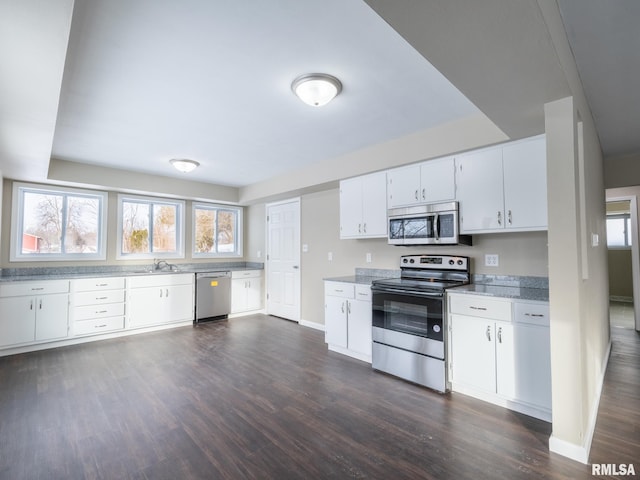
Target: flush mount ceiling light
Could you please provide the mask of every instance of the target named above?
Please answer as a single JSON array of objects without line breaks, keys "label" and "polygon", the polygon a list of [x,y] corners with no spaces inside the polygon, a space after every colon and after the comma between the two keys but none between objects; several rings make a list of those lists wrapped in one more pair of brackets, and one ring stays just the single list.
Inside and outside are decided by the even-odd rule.
[{"label": "flush mount ceiling light", "polygon": [[175,168],[181,172],[186,173],[190,172],[200,165],[197,161],[192,160],[188,159],[171,159],[170,162]]},{"label": "flush mount ceiling light", "polygon": [[325,105],[341,92],[342,88],[341,82],[335,77],[327,74],[316,73],[302,75],[294,80],[291,87],[293,92],[305,103],[312,106],[317,107]]}]

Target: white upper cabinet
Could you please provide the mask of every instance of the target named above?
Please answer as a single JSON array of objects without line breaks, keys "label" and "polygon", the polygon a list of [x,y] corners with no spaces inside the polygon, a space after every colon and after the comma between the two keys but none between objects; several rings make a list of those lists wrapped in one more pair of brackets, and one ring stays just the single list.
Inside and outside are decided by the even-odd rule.
[{"label": "white upper cabinet", "polygon": [[388,172],[388,199],[387,204],[389,208],[393,208],[428,203],[450,201],[455,199],[455,168],[454,157],[446,157],[427,161],[418,165],[395,169]]},{"label": "white upper cabinet", "polygon": [[522,231],[545,230],[547,226],[546,175],[546,145],[544,136],[539,136],[501,146],[468,153],[456,158],[457,198],[460,204],[460,223],[461,233],[475,233],[511,230]]},{"label": "white upper cabinet", "polygon": [[521,229],[534,229],[543,230],[547,228],[547,199],[546,176],[546,142],[544,137],[536,137],[536,138],[508,145],[503,147],[504,191],[504,198],[506,214],[506,228]]},{"label": "white upper cabinet", "polygon": [[340,239],[356,238],[387,237],[386,177],[386,171],[340,181]]}]

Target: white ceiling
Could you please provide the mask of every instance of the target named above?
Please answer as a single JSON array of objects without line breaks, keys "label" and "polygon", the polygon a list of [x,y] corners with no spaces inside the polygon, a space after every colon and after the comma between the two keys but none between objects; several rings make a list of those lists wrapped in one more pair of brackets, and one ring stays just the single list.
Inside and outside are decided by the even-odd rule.
[{"label": "white ceiling", "polygon": [[[200,181],[237,186],[251,184],[319,160],[331,158],[475,113],[477,109],[361,0],[301,0],[214,2],[207,0],[165,1],[149,0],[76,1],[53,145],[53,158],[177,176],[167,161],[172,158],[192,158],[202,165],[192,176]],[[311,108],[292,95],[290,84],[298,75],[312,72],[325,72],[336,76],[343,82],[343,92],[325,108]]]},{"label": "white ceiling", "polygon": [[[297,0],[224,2],[209,0],[51,0],[0,0],[0,168],[6,178],[46,182],[51,158],[170,176],[222,185],[244,186],[317,162],[478,113],[478,108],[512,139],[542,132],[544,127],[543,104],[571,93],[545,23],[552,0],[415,1],[411,0]],[[558,0],[606,156],[640,152],[638,90],[633,82],[638,76],[640,1]],[[345,89],[331,104],[319,110],[305,105],[290,92],[290,83],[296,76],[318,70],[341,78]],[[173,170],[167,161],[175,156],[193,158],[203,165],[188,177]]]}]

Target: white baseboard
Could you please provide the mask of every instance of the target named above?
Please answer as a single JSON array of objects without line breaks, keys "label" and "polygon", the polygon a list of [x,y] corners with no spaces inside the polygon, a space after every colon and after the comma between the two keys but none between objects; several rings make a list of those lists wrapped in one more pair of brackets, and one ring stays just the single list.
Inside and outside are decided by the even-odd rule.
[{"label": "white baseboard", "polygon": [[298,323],[303,326],[322,331],[324,332],[325,330],[325,325],[323,324],[318,323],[305,320],[300,320]]},{"label": "white baseboard", "polygon": [[552,434],[549,440],[549,450],[587,465],[596,424],[600,400],[606,372],[610,356],[612,345],[611,341],[609,341],[603,364],[602,373],[597,385],[596,399],[593,403],[590,413],[583,444],[582,445],[576,444],[557,438]]}]

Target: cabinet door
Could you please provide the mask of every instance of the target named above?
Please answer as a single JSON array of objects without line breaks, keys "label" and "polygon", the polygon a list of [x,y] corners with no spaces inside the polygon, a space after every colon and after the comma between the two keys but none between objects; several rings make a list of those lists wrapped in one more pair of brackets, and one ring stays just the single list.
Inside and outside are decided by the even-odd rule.
[{"label": "cabinet door", "polygon": [[360,177],[340,181],[340,238],[352,238],[360,236],[362,232],[363,213],[362,208],[362,181]]},{"label": "cabinet door", "polygon": [[446,157],[448,158],[434,159],[422,164],[421,169],[421,189],[420,196],[423,201],[428,203],[444,201],[451,201],[455,199],[455,170],[454,157]]},{"label": "cabinet door", "polygon": [[35,338],[35,317],[36,305],[35,297],[14,297],[0,298],[0,346],[5,346],[29,342],[33,342]]},{"label": "cabinet door", "polygon": [[454,314],[451,318],[451,347],[452,381],[456,384],[469,386],[489,392],[495,393],[496,386],[494,321]]},{"label": "cabinet door", "polygon": [[349,300],[348,315],[348,349],[353,351],[370,357],[372,348],[372,303],[367,301],[353,300]]},{"label": "cabinet door", "polygon": [[332,296],[325,296],[325,339],[326,343],[332,345],[340,347],[347,348],[347,299],[342,297]]},{"label": "cabinet door", "polygon": [[194,319],[194,304],[193,289],[192,285],[176,285],[165,288],[163,299],[163,310],[165,311],[164,322],[174,322]]},{"label": "cabinet door", "polygon": [[387,172],[388,184],[388,207],[392,208],[416,204],[421,202],[420,193],[421,193],[420,176],[420,165],[412,166],[391,170]]},{"label": "cabinet door", "polygon": [[504,221],[503,180],[502,163],[502,148],[496,148],[468,154],[456,158],[456,166],[457,198],[460,203],[460,227],[462,233],[471,233],[475,231],[504,229]]},{"label": "cabinet door", "polygon": [[68,336],[68,307],[69,299],[68,294],[55,294],[53,295],[47,295],[36,297],[36,317],[35,340],[38,341],[64,338]]},{"label": "cabinet door", "polygon": [[524,324],[514,324],[498,327],[502,329],[502,342],[500,342],[500,331],[498,331],[498,342],[496,346],[496,363],[498,380],[497,385],[498,393],[513,399],[545,408],[551,410],[551,375],[549,327]]},{"label": "cabinet door", "polygon": [[232,279],[231,284],[231,312],[233,313],[242,312],[247,310],[247,285],[248,279],[239,278],[237,279]]},{"label": "cabinet door", "polygon": [[504,190],[504,200],[506,220],[506,228],[537,230],[547,229],[546,146],[545,137],[538,137],[531,140],[505,146],[503,150]]},{"label": "cabinet door", "polygon": [[362,181],[362,195],[361,199],[362,205],[362,228],[363,236],[370,237],[386,237],[387,233],[387,194],[386,190],[387,182],[387,176],[385,171],[361,177]]},{"label": "cabinet door", "polygon": [[127,302],[128,318],[128,327],[135,328],[158,324],[166,322],[167,314],[164,310],[164,302],[162,301],[164,297],[165,287],[147,287],[143,288],[134,288],[130,290],[129,297]]},{"label": "cabinet door", "polygon": [[258,310],[262,308],[262,277],[255,277],[247,280],[248,281],[247,296],[247,302],[246,306],[247,310]]}]

